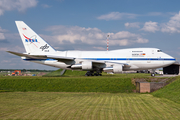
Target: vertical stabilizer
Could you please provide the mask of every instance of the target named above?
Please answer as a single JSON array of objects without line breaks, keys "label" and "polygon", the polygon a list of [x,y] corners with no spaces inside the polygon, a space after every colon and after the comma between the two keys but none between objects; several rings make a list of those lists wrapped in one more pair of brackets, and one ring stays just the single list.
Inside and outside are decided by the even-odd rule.
[{"label": "vertical stabilizer", "polygon": [[56,51],[45,41],[37,34],[27,25],[22,21],[15,21],[16,24],[20,35],[26,51],[28,53],[39,53],[41,54],[52,53]]}]

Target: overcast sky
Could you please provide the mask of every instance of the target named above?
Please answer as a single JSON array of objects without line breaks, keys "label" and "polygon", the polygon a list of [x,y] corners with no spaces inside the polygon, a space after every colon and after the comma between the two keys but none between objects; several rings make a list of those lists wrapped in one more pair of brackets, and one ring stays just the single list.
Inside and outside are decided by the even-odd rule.
[{"label": "overcast sky", "polygon": [[106,37],[108,33],[110,36],[109,50],[128,48],[145,47],[157,48],[161,49],[166,53],[176,58],[180,61],[180,1],[178,0],[106,0],[0,0],[0,69],[58,69],[25,61],[22,61],[20,57],[4,52],[9,50],[19,52],[25,52],[25,50],[19,35],[15,22],[16,20],[23,21],[57,50],[62,50],[60,51],[69,50],[106,50]]}]

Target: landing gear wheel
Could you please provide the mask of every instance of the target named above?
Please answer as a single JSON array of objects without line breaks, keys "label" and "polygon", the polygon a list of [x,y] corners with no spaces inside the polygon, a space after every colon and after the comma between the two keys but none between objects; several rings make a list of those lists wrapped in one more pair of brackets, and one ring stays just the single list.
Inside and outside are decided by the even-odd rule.
[{"label": "landing gear wheel", "polygon": [[94,76],[98,76],[98,73],[94,73]]},{"label": "landing gear wheel", "polygon": [[87,76],[94,76],[93,72],[89,71],[84,75]]},{"label": "landing gear wheel", "polygon": [[155,73],[152,73],[151,76],[154,77],[155,77]]},{"label": "landing gear wheel", "polygon": [[86,71],[88,72],[84,75],[87,76],[102,76],[102,74],[99,74],[102,72],[98,72],[94,73],[94,71]]},{"label": "landing gear wheel", "polygon": [[94,76],[102,76],[102,74],[98,73],[94,73]]}]

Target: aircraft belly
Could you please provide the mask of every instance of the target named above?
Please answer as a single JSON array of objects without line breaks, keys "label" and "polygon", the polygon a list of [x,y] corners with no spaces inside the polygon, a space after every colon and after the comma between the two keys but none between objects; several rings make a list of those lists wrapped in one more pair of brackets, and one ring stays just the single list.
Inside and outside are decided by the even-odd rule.
[{"label": "aircraft belly", "polygon": [[57,60],[51,61],[41,60],[43,61],[31,61],[33,62],[46,65],[59,68],[64,69],[69,69],[66,67],[70,66],[65,64],[66,63],[60,62],[55,61]]},{"label": "aircraft belly", "polygon": [[145,61],[141,61],[137,62],[132,62],[130,63],[136,66],[140,69],[151,69],[164,67],[169,65],[173,63],[172,61],[153,61],[149,62]]}]

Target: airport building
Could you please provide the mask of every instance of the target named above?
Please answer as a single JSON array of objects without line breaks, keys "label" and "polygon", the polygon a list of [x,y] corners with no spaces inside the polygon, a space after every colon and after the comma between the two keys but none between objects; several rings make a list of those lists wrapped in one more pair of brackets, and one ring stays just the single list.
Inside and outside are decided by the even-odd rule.
[{"label": "airport building", "polygon": [[179,75],[180,67],[180,66],[179,62],[177,62],[169,66],[163,68],[163,74],[172,74]]}]

